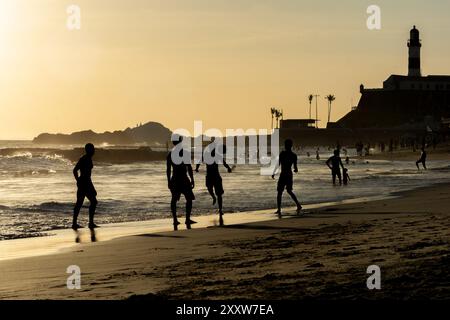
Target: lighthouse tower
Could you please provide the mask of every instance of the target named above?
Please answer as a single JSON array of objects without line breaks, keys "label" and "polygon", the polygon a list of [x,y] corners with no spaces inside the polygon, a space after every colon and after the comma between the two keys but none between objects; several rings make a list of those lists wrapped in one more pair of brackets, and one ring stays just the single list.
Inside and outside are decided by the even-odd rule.
[{"label": "lighthouse tower", "polygon": [[419,29],[418,31],[414,25],[413,29],[411,29],[410,34],[410,38],[408,41],[409,54],[408,71],[408,76],[416,77],[420,77],[421,75],[420,60],[420,54],[421,44],[419,36]]}]

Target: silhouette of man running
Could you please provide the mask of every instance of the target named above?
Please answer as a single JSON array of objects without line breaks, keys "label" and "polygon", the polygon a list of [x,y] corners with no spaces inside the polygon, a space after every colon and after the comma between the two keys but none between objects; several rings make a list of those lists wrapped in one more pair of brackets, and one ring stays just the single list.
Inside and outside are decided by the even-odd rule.
[{"label": "silhouette of man running", "polygon": [[335,150],[334,151],[334,155],[327,160],[326,162],[327,166],[331,169],[332,173],[332,177],[333,185],[337,184],[336,183],[336,178],[337,176],[339,180],[339,184],[342,185],[342,178],[341,174],[340,167],[344,168],[342,161],[340,157],[340,153],[338,149],[337,149]]},{"label": "silhouette of man running", "polygon": [[[228,173],[232,173],[232,168],[227,164],[223,156],[223,154],[218,156],[221,159],[216,159],[216,150],[217,144],[210,151],[212,163],[206,163],[206,185],[207,189],[213,200],[213,204],[214,206],[217,200],[219,208],[219,224],[223,227],[223,199],[222,197],[224,193],[222,178],[219,172],[219,167],[218,162],[221,162],[228,171]],[[195,171],[199,172],[200,163],[197,163]],[[201,162],[205,162],[203,157]],[[223,147],[225,151],[225,147],[223,146]]]},{"label": "silhouette of man running", "polygon": [[277,186],[277,214],[281,217],[281,209],[282,195],[285,189],[297,206],[297,213],[300,213],[302,208],[297,198],[293,192],[293,180],[292,165],[294,168],[294,172],[297,173],[298,172],[297,163],[297,155],[292,151],[293,141],[288,138],[285,142],[285,150],[280,153],[279,157],[279,161],[273,172],[272,179],[275,179],[275,175],[277,170],[280,165],[281,167],[281,171]]},{"label": "silhouette of man running", "polygon": [[[94,223],[94,217],[97,204],[97,193],[91,179],[91,175],[93,166],[92,158],[95,152],[94,144],[88,143],[85,147],[86,154],[81,157],[77,163],[73,170],[73,174],[77,182],[77,199],[74,211],[72,229],[76,230],[83,227],[77,224],[77,219],[85,198],[87,197],[90,202],[89,211],[89,228],[92,229],[99,227]],[[78,175],[78,171],[80,171],[80,175]]]},{"label": "silhouette of man running", "polygon": [[420,170],[419,165],[421,162],[423,167],[426,171],[426,162],[427,154],[424,147],[422,147],[421,151],[421,155],[419,159],[416,161],[416,165],[418,169],[419,170]]},{"label": "silhouette of man running", "polygon": [[[189,162],[185,163],[183,155],[183,149],[179,150],[175,150],[175,148],[167,155],[167,167],[166,171],[167,175],[168,187],[172,194],[171,205],[171,209],[173,220],[174,230],[177,230],[177,227],[180,223],[177,218],[176,209],[178,200],[179,201],[182,193],[186,200],[186,219],[185,223],[189,229],[191,224],[195,224],[196,222],[190,219],[192,208],[192,201],[196,199],[192,190],[195,186],[192,167],[190,163],[190,156],[189,158]],[[182,142],[182,136],[177,136],[172,143],[176,146]],[[175,157],[178,157],[182,161],[174,162]],[[178,151],[178,156],[174,153]]]}]

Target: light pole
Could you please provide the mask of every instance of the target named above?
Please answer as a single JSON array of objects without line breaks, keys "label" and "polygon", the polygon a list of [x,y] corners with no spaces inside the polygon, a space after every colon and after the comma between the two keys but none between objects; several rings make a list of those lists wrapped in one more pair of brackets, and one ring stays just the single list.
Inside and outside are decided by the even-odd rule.
[{"label": "light pole", "polygon": [[318,109],[317,98],[321,96],[319,95],[315,94],[317,95],[314,95],[314,96],[316,100],[316,128],[318,128]]}]

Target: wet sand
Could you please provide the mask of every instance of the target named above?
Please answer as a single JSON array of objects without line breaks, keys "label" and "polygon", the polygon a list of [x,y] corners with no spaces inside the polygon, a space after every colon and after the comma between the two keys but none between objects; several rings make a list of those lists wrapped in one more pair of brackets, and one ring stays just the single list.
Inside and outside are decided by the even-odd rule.
[{"label": "wet sand", "polygon": [[[303,217],[289,217],[244,224],[225,217],[226,227],[215,227],[142,234],[93,243],[88,242],[67,248],[63,252],[41,256],[0,261],[0,299],[118,299],[135,298],[152,299],[157,298],[180,299],[231,299],[235,298],[268,299],[450,299],[450,245],[450,221],[449,217],[450,199],[450,185],[438,185],[402,193],[398,198],[335,206],[312,210]],[[374,263],[381,268],[381,290],[368,290],[366,286],[366,268]],[[69,290],[66,286],[68,265],[78,265],[82,271],[81,290]],[[86,229],[81,238],[89,240],[89,234]],[[287,210],[286,214],[293,214],[293,210]]]}]

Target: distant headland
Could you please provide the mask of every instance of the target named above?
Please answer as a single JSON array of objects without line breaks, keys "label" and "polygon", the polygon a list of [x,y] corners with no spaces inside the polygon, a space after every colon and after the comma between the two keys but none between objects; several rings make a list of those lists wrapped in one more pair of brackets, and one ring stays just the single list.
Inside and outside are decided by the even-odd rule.
[{"label": "distant headland", "polygon": [[84,144],[88,142],[99,144],[105,143],[118,145],[144,143],[148,145],[165,145],[170,139],[172,132],[161,124],[156,122],[146,122],[148,123],[138,125],[132,128],[127,128],[121,132],[120,130],[111,132],[107,131],[102,133],[97,133],[91,130],[80,131],[69,134],[59,134],[42,133],[33,139],[33,143],[40,144]]}]

